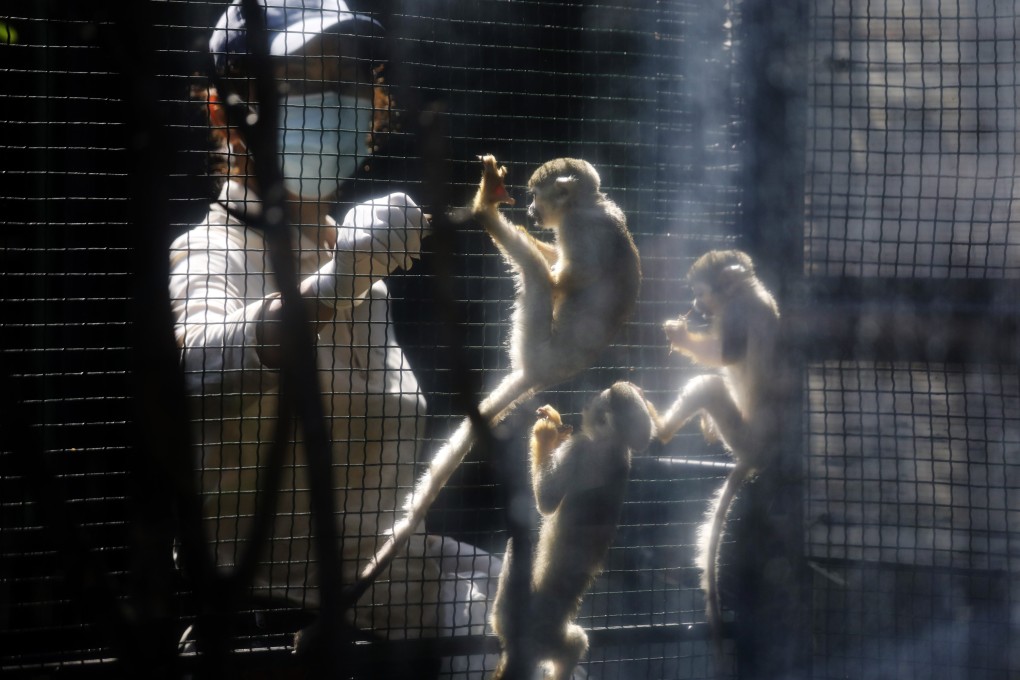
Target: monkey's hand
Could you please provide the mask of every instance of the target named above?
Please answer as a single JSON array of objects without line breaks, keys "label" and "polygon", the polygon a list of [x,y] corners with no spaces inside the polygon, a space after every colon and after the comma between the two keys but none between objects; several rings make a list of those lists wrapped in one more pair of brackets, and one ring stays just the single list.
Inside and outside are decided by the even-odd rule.
[{"label": "monkey's hand", "polygon": [[689,344],[690,336],[686,317],[682,316],[675,319],[666,321],[662,326],[667,338],[670,342],[670,347],[672,351],[676,351],[685,352]]},{"label": "monkey's hand", "polygon": [[505,167],[499,165],[495,157],[490,154],[480,157],[483,167],[481,181],[474,202],[473,208],[475,212],[479,212],[497,209],[500,204],[514,205],[515,201],[509,194],[503,181],[507,171]]},{"label": "monkey's hand", "polygon": [[539,421],[551,421],[555,425],[561,425],[562,421],[561,417],[557,410],[550,405],[546,405],[536,409],[536,416]]},{"label": "monkey's hand", "polygon": [[533,443],[533,454],[536,463],[542,464],[557,447],[572,434],[573,430],[572,426],[563,424],[559,413],[551,405],[545,405],[536,410],[537,419],[532,431]]}]

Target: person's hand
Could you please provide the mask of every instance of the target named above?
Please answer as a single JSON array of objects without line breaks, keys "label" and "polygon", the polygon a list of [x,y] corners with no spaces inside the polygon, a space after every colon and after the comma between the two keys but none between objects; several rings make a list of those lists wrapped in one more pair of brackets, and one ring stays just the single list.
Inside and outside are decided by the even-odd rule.
[{"label": "person's hand", "polygon": [[337,240],[333,258],[317,272],[303,282],[302,293],[336,309],[349,308],[357,304],[374,283],[398,268],[409,269],[420,254],[422,232],[426,223],[423,213],[410,197],[402,193],[395,193],[357,205],[346,214],[342,224],[327,216],[327,224],[337,229]]},{"label": "person's hand", "polygon": [[425,215],[410,197],[402,193],[395,193],[360,204],[348,212],[338,230],[336,253],[337,258],[345,258],[344,253],[353,253],[356,262],[355,271],[361,273],[365,270],[356,263],[366,253],[371,260],[371,270],[366,273],[374,277],[383,277],[398,268],[409,269],[420,256],[422,233],[425,226]]}]

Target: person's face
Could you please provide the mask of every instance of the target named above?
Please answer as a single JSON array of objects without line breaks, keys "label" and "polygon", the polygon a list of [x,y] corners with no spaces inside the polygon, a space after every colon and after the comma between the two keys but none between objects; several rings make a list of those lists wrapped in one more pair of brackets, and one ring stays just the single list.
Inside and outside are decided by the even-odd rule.
[{"label": "person's face", "polygon": [[371,100],[373,96],[371,64],[349,47],[344,49],[342,36],[327,34],[312,39],[298,52],[279,59],[274,68],[274,74],[280,86],[281,96],[289,96],[334,91],[344,95],[355,96]]},{"label": "person's face", "polygon": [[[356,171],[355,156],[364,157],[368,137],[363,125],[372,123],[371,117],[348,110],[349,102],[341,105],[342,111],[333,104],[324,109],[317,120],[314,114],[318,95],[334,95],[360,99],[359,109],[372,109],[374,102],[373,74],[369,62],[352,49],[357,43],[338,35],[318,35],[297,52],[274,61],[274,72],[281,101],[286,100],[290,116],[295,116],[301,129],[281,131],[281,151],[285,173],[288,177],[285,182],[289,197],[295,201],[299,195],[306,201],[317,198],[328,202],[336,195],[338,184]],[[326,124],[330,133],[306,139],[303,129],[306,125]],[[317,139],[321,144],[329,141],[342,145],[331,150],[315,152],[314,145]],[[306,97],[314,98],[307,118],[301,100]],[[349,130],[358,121],[361,133]],[[281,113],[281,124],[286,126],[287,114]],[[315,156],[309,161],[309,152]]]}]

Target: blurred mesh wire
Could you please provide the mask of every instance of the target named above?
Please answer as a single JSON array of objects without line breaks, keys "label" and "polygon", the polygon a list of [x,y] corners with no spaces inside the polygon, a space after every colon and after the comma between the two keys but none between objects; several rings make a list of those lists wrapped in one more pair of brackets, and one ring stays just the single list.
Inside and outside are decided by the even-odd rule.
[{"label": "blurred mesh wire", "polygon": [[[1017,631],[1014,498],[1020,441],[1016,355],[986,359],[966,347],[986,340],[959,333],[962,361],[943,363],[929,342],[905,342],[898,361],[883,362],[863,339],[905,334],[882,313],[882,287],[854,288],[858,281],[899,279],[897,304],[938,319],[960,313],[995,324],[1015,348],[1018,306],[1009,288],[1020,269],[1016,220],[1017,8],[998,0],[871,2],[807,0],[762,13],[769,3],[658,2],[610,3],[389,1],[367,7],[388,29],[389,62],[383,74],[401,120],[354,188],[357,196],[399,189],[437,201],[434,179],[453,206],[467,201],[477,180],[477,154],[492,152],[510,167],[509,183],[520,199],[510,215],[524,223],[522,186],[533,167],[557,155],[582,156],[598,167],[606,190],[623,208],[642,254],[644,282],[638,310],[614,347],[589,372],[541,397],[575,419],[591,393],[616,379],[631,379],[664,406],[694,369],[666,350],[659,323],[690,308],[682,276],[695,256],[712,247],[744,246],[759,255],[786,233],[800,249],[760,263],[768,282],[800,306],[790,350],[804,352],[802,413],[791,419],[803,481],[797,486],[809,613],[799,624],[811,643],[803,677],[997,678],[1020,672],[1020,661],[1007,643]],[[103,668],[130,652],[174,655],[177,639],[204,608],[189,577],[169,561],[174,532],[165,525],[165,560],[154,565],[136,534],[151,528],[136,511],[157,431],[137,435],[136,284],[139,236],[167,242],[201,217],[213,195],[207,130],[189,88],[203,81],[205,40],[224,3],[154,0],[127,21],[113,6],[94,13],[53,1],[33,3],[0,18],[0,54],[6,74],[2,112],[4,259],[0,279],[5,390],[17,404],[7,409],[0,463],[0,665],[6,673]],[[693,429],[636,462],[617,541],[579,619],[591,633],[590,678],[709,677],[715,665],[701,627],[703,606],[692,561],[696,531],[727,456]],[[412,273],[391,277],[397,332],[430,404],[425,454],[437,448],[461,414],[457,395],[493,384],[507,367],[504,349],[512,288],[504,266],[483,233],[464,229],[448,236],[449,259],[430,251]],[[429,529],[500,553],[505,538],[497,466],[479,453],[463,465],[428,518]],[[257,603],[246,606],[230,648],[249,651],[286,650],[302,614]],[[135,102],[142,96],[158,102],[162,156],[139,160]],[[151,89],[134,90],[124,55],[131,21],[144,22]],[[139,165],[150,164],[165,201],[148,225],[131,210]],[[776,30],[805,51],[803,62],[760,62],[762,31]],[[751,165],[801,184],[802,197],[758,196]],[[740,676],[768,676],[769,665],[740,637],[726,645]],[[761,157],[763,131],[797,123],[788,157]],[[941,306],[929,287],[958,279],[988,283],[979,297],[955,296]],[[760,120],[765,85],[789,97],[787,118]],[[755,209],[783,202],[793,224],[761,222]],[[848,318],[835,344],[810,320]],[[126,631],[124,602],[152,626]],[[523,419],[507,451],[523,460]],[[136,584],[155,574],[168,580],[164,591]],[[815,293],[841,289],[836,301]]]}]

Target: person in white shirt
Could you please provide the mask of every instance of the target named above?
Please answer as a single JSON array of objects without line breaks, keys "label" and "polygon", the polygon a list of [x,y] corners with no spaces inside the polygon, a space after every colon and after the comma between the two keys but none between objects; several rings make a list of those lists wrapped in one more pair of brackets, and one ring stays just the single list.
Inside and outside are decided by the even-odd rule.
[{"label": "person in white shirt", "polygon": [[[369,61],[361,57],[359,44],[379,37],[381,28],[373,19],[351,12],[343,0],[264,0],[273,73],[281,87],[278,141],[301,296],[315,328],[318,372],[332,448],[332,477],[342,552],[341,583],[350,585],[399,515],[402,501],[415,479],[415,456],[424,429],[425,401],[410,366],[393,334],[385,276],[398,268],[409,269],[418,256],[426,220],[413,199],[398,192],[348,208],[339,224],[331,217],[339,188],[369,155],[369,138],[380,119]],[[228,95],[210,88],[208,108],[215,138],[221,143],[227,180],[205,219],[172,243],[170,291],[195,432],[206,538],[221,570],[233,569],[251,528],[260,478],[272,443],[279,406],[281,299],[262,232],[255,226],[262,207],[244,134],[228,125],[221,102]],[[470,546],[420,532],[406,551],[353,608],[352,623],[391,638],[483,632],[487,599],[495,590],[500,561]],[[318,604],[319,575],[312,532],[308,473],[299,429],[290,436],[274,521],[255,576],[254,594],[283,598],[314,611]],[[247,35],[239,0],[234,0],[219,21],[209,43],[215,67],[225,82],[242,84],[236,92],[257,112],[246,84]]]}]

